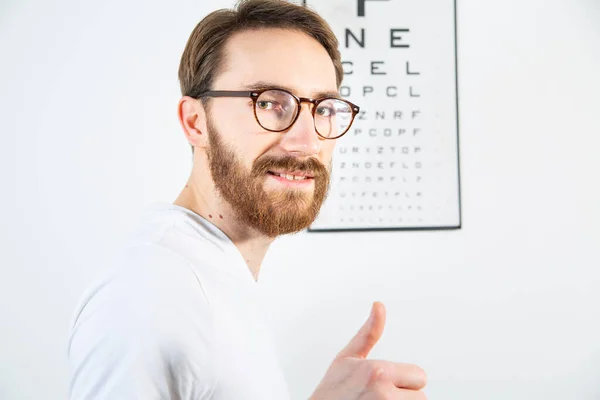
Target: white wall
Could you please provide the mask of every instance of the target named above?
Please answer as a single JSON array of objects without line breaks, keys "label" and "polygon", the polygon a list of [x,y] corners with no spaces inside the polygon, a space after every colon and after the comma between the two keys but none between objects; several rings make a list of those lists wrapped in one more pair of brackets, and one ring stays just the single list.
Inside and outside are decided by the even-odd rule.
[{"label": "white wall", "polygon": [[[278,240],[265,260],[259,283],[272,293],[276,337],[294,399],[307,398],[331,360],[364,321],[373,300],[382,300],[388,309],[388,325],[372,357],[420,364],[429,374],[429,399],[460,400],[600,399],[600,178],[600,4],[597,0],[543,1],[463,1],[458,6],[463,226],[462,231],[319,234],[304,233]],[[187,178],[192,155],[176,120],[178,61],[190,31],[210,9],[232,5],[229,0],[164,2],[4,0],[0,6],[1,243],[0,262],[0,399],[61,399],[67,396],[66,343],[69,322],[75,303],[101,262],[134,225],[142,207],[156,201],[172,201]]]}]

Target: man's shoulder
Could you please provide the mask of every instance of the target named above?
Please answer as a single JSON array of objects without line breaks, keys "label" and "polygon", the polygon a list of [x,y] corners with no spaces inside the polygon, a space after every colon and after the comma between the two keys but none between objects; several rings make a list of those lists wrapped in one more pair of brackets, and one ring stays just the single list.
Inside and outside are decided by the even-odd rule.
[{"label": "man's shoulder", "polygon": [[152,243],[141,243],[125,247],[114,256],[110,261],[96,276],[89,285],[81,298],[72,320],[72,329],[92,316],[98,324],[111,326],[115,328],[132,327],[137,324],[141,329],[157,327],[177,326],[185,322],[189,316],[208,317],[210,313],[210,305],[199,278],[189,263],[184,257],[168,248]]},{"label": "man's shoulder", "polygon": [[[199,281],[185,259],[169,249],[153,244],[139,244],[125,248],[115,256],[109,266],[93,280],[81,300],[73,317],[68,345],[68,354],[72,370],[71,389],[74,398],[124,398],[126,393],[144,393],[144,398],[154,398],[159,392],[161,398],[166,398],[172,389],[184,394],[197,389],[208,393],[214,384],[213,363],[214,332],[212,310],[203,292]],[[188,394],[181,398],[196,398]],[[94,392],[101,389],[102,395]],[[176,377],[171,371],[177,371]]]}]

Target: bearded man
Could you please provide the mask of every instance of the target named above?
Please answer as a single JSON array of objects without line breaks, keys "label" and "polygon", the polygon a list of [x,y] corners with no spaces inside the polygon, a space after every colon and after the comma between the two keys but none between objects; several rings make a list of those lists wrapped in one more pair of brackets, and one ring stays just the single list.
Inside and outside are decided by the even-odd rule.
[{"label": "bearded man", "polygon": [[[179,121],[193,152],[193,167],[188,182],[173,203],[158,204],[151,208],[127,245],[103,275],[87,290],[74,316],[69,347],[71,367],[70,399],[145,399],[284,400],[290,397],[271,337],[262,316],[256,284],[264,257],[274,238],[306,229],[316,218],[329,188],[332,154],[336,141],[348,131],[360,108],[338,95],[343,75],[337,39],[325,21],[310,9],[279,0],[244,0],[234,10],[218,10],[205,17],[192,32],[181,59],[179,73],[182,96],[178,104]],[[424,399],[425,373],[417,366],[365,358],[382,333],[385,317],[384,305],[375,301],[368,321],[340,352],[311,397],[315,399]]]}]

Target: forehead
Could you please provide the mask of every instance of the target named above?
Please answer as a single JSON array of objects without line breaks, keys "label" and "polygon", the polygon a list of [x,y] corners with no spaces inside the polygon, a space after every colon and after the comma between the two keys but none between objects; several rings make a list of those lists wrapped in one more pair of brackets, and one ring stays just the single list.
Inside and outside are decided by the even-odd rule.
[{"label": "forehead", "polygon": [[237,33],[228,40],[224,49],[224,61],[220,73],[216,78],[213,86],[214,90],[232,90],[251,87],[256,83],[260,82],[291,89],[297,96],[312,97],[317,93],[328,92],[337,92],[335,69],[332,60],[323,46],[313,38],[301,31],[268,28],[249,30]]}]

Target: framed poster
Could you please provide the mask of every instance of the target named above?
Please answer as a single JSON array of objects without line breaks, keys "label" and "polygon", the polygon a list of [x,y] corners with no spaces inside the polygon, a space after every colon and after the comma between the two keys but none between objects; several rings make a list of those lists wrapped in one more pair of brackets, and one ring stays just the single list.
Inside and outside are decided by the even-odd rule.
[{"label": "framed poster", "polygon": [[317,11],[330,23],[340,42],[344,72],[341,95],[362,108],[349,132],[339,139],[334,152],[331,185],[328,197],[309,231],[444,229],[458,229],[461,225],[458,118],[456,23],[456,0],[307,0],[301,2]]}]

